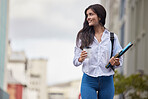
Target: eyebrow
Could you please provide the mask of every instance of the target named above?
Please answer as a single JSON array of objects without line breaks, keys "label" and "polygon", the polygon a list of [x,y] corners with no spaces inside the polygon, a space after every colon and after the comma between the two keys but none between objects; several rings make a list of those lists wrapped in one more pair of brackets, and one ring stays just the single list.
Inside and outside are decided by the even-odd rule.
[{"label": "eyebrow", "polygon": [[90,13],[86,13],[86,15],[93,14],[92,12],[88,12]]}]

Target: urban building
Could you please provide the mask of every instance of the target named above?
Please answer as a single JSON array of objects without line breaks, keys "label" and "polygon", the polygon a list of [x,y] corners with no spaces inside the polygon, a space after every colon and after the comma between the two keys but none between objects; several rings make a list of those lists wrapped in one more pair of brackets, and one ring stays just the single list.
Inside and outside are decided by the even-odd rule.
[{"label": "urban building", "polygon": [[22,96],[23,94],[23,91],[24,87],[23,89],[24,86],[13,77],[12,71],[7,71],[7,76],[8,82],[7,91],[9,94],[9,99],[27,99],[22,97],[24,96]]},{"label": "urban building", "polygon": [[23,84],[26,84],[27,80],[26,75],[27,61],[27,59],[25,55],[25,52],[21,51],[20,52],[16,52],[12,51],[11,55],[10,55],[8,64],[7,65],[8,70],[12,72],[13,76],[15,79]]},{"label": "urban building", "polygon": [[80,90],[81,80],[73,80],[75,81],[65,82],[67,83],[62,83],[54,85],[49,86],[47,91],[48,97],[48,99],[80,99]]},{"label": "urban building", "polygon": [[124,66],[125,66],[124,70],[124,74],[129,75],[140,71],[146,74],[148,74],[148,58],[147,60],[148,55],[147,51],[148,49],[147,42],[148,44],[148,39],[145,38],[148,38],[148,27],[147,29],[148,23],[148,19],[147,21],[148,13],[148,0],[126,0],[125,3],[126,8],[125,12],[126,12],[123,17],[126,17],[124,18],[125,22],[125,32],[124,37],[125,37],[124,41],[126,45],[128,42],[133,41],[134,45],[130,51],[125,55],[125,59]]},{"label": "urban building", "polygon": [[7,64],[7,80],[8,78],[7,83],[8,83],[7,88],[7,92],[8,92],[10,96],[9,99],[27,99],[27,85],[26,87],[27,81],[26,73],[27,69],[27,59],[24,52],[23,51],[17,52],[12,51],[9,43],[8,50],[8,54],[9,58],[8,58],[9,60]]},{"label": "urban building", "polygon": [[29,95],[28,99],[47,99],[47,93],[46,95],[47,91],[47,83],[46,76],[47,68],[46,70],[47,66],[47,60],[45,59],[32,59],[28,61],[28,65],[27,74],[28,81],[27,85],[29,92],[33,93]]},{"label": "urban building", "polygon": [[101,0],[101,4],[105,7],[107,13],[106,14],[106,22],[105,26],[108,30],[117,34],[118,36],[119,32],[119,27],[120,29],[119,22],[119,5],[120,7],[119,3],[120,5],[120,0]]},{"label": "urban building", "polygon": [[7,54],[8,52],[8,60],[9,60],[7,64],[7,80],[8,78],[7,92],[8,92],[10,96],[9,99],[47,99],[47,93],[46,86],[47,88],[46,79],[46,72],[47,60],[43,59],[31,59],[29,60],[26,56],[24,51],[13,51],[11,48],[10,43],[9,41],[8,49]]},{"label": "urban building", "polygon": [[9,8],[9,0],[0,0],[0,99],[9,99],[9,96],[7,92],[6,91],[7,84],[6,77],[6,71],[7,55],[7,51],[8,35],[8,18],[9,14],[8,16]]}]

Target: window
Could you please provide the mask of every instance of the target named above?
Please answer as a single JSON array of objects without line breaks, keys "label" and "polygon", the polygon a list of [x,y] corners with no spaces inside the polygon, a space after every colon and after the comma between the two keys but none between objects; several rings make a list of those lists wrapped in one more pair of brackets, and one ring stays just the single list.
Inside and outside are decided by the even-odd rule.
[{"label": "window", "polygon": [[120,38],[121,42],[120,42],[122,47],[124,47],[124,39],[125,27],[125,23],[123,23],[121,27],[120,34],[121,32],[121,37]]},{"label": "window", "polygon": [[120,9],[120,19],[122,19],[124,15],[125,11],[125,0],[121,0],[121,2],[120,6],[121,4]]}]

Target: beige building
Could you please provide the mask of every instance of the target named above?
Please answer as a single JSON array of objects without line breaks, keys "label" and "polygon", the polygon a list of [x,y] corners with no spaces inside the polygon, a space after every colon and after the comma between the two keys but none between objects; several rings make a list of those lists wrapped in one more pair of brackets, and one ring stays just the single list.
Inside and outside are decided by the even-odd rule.
[{"label": "beige building", "polygon": [[119,20],[119,9],[120,3],[119,5],[120,1],[121,0],[101,0],[101,4],[105,7],[107,13],[105,14],[107,15],[106,18],[106,22],[105,27],[111,31],[117,34],[119,33],[119,27],[120,29],[119,23],[120,25]]},{"label": "beige building", "polygon": [[[7,87],[7,91],[9,87],[8,87],[11,83],[11,85],[15,84],[19,84],[23,86],[22,93],[22,99],[27,99],[27,86],[26,88],[27,82],[27,78],[26,74],[27,66],[27,59],[25,53],[23,51],[17,52],[12,51],[10,44],[8,46],[8,56],[7,71],[7,77],[8,81],[7,79],[9,85]],[[12,98],[11,96],[10,98]]]},{"label": "beige building", "polygon": [[58,84],[49,86],[47,91],[48,97],[48,99],[80,99],[78,98],[80,94],[80,90],[81,80],[75,80],[70,82]]},{"label": "beige building", "polygon": [[7,69],[8,69],[7,73],[9,74],[8,76],[9,80],[8,80],[10,84],[16,83],[14,84],[19,84],[23,85],[22,98],[23,99],[47,99],[47,94],[46,86],[47,88],[46,79],[46,74],[47,60],[43,59],[34,59],[30,60],[26,57],[25,52],[21,51],[17,52],[16,51],[12,51],[10,44],[9,43],[8,50],[8,60],[9,60],[7,64]]},{"label": "beige building", "polygon": [[27,85],[29,90],[27,91],[30,93],[31,93],[28,99],[47,99],[47,93],[46,95],[47,91],[47,85],[46,81],[47,82],[46,78],[47,66],[47,60],[45,59],[31,59],[33,60],[29,60],[28,63],[27,75],[28,81]]},{"label": "beige building", "polygon": [[12,50],[10,57],[9,56],[9,61],[7,65],[7,69],[13,73],[13,76],[15,79],[23,84],[26,84],[27,82],[26,73],[27,59],[24,52],[13,52]]}]

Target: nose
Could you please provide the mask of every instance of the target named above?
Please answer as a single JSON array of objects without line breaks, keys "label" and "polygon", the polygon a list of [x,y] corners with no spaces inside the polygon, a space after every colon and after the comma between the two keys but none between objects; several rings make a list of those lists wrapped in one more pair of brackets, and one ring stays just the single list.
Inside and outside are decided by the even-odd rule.
[{"label": "nose", "polygon": [[88,22],[90,20],[90,16],[88,16],[87,19]]}]

